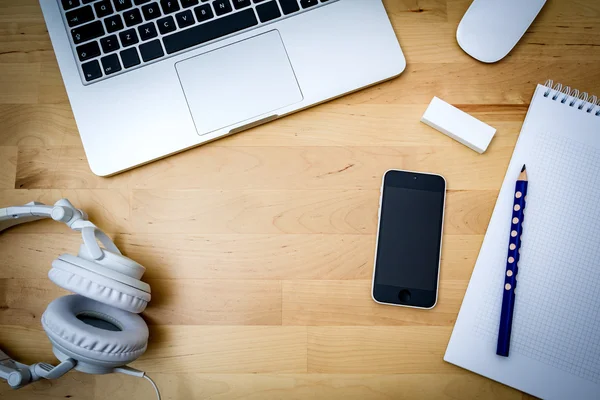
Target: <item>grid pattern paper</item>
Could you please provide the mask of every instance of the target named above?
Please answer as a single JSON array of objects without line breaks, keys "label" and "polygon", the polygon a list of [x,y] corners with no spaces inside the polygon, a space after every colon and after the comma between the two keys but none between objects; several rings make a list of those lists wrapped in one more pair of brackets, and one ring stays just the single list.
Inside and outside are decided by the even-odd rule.
[{"label": "grid pattern paper", "polygon": [[[511,352],[515,352],[595,383],[600,382],[600,150],[567,137],[542,133],[535,139],[536,145],[527,164],[529,184],[523,227],[523,235],[511,342]],[[474,329],[479,337],[494,344],[497,340],[506,260],[498,257],[498,262],[490,266],[489,286],[478,310]],[[529,232],[528,227],[535,227],[535,234]]]}]

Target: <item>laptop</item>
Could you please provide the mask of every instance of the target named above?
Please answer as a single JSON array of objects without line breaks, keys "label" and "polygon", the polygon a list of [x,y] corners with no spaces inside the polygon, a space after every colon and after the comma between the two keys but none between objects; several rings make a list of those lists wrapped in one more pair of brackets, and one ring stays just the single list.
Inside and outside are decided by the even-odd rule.
[{"label": "laptop", "polygon": [[39,0],[91,170],[98,176],[108,176],[273,120],[339,96],[397,76],[404,70],[406,62],[381,0]]}]

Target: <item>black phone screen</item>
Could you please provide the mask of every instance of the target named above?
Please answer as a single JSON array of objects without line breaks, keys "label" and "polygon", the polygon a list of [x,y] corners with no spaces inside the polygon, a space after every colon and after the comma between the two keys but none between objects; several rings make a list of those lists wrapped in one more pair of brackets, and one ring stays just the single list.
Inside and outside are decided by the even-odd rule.
[{"label": "black phone screen", "polygon": [[437,290],[445,193],[445,182],[440,176],[396,171],[388,171],[384,180],[374,282],[374,295],[378,286],[380,293],[389,292],[387,297],[392,297],[387,302],[426,307],[434,306]]}]

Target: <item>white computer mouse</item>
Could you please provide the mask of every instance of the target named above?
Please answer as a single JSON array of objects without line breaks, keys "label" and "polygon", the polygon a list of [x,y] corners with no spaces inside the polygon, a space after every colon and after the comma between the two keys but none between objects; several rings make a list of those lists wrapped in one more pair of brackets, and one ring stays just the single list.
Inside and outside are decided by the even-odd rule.
[{"label": "white computer mouse", "polygon": [[468,54],[479,61],[487,63],[494,63],[505,57],[519,41],[545,4],[547,0],[474,0],[458,26],[457,35],[457,40],[461,48]]}]

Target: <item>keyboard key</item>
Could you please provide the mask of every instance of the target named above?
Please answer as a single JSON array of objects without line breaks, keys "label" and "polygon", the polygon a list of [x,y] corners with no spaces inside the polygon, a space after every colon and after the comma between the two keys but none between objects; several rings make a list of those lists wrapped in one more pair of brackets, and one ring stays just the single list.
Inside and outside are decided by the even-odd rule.
[{"label": "keyboard key", "polygon": [[251,1],[249,0],[233,0],[233,5],[236,10],[246,7],[250,6],[251,5]]},{"label": "keyboard key", "polygon": [[94,41],[89,43],[78,46],[76,49],[77,54],[80,61],[85,61],[92,58],[99,56],[101,54],[98,42]]},{"label": "keyboard key", "polygon": [[162,57],[164,54],[160,41],[158,39],[150,42],[145,43],[139,46],[139,49],[143,60],[146,62]]},{"label": "keyboard key", "polygon": [[100,43],[102,47],[103,52],[105,53],[109,53],[117,50],[120,48],[118,40],[116,35],[111,35],[100,39]]},{"label": "keyboard key", "polygon": [[167,16],[167,17],[157,20],[157,24],[160,32],[162,34],[166,34],[172,32],[176,29],[175,21],[174,20],[171,16]]},{"label": "keyboard key", "polygon": [[195,23],[194,17],[191,11],[187,10],[176,14],[176,18],[179,28],[185,28]]},{"label": "keyboard key", "polygon": [[133,6],[131,0],[113,0],[113,3],[116,11],[119,12],[130,8]]},{"label": "keyboard key", "polygon": [[80,1],[78,0],[62,0],[62,5],[64,10],[69,10],[76,7],[80,5]]},{"label": "keyboard key", "polygon": [[139,65],[141,62],[138,55],[136,48],[130,48],[120,52],[121,60],[124,68],[130,68],[134,66]]},{"label": "keyboard key", "polygon": [[120,15],[116,15],[112,16],[105,19],[104,22],[106,29],[107,33],[112,33],[120,30],[124,28],[124,26]]},{"label": "keyboard key", "polygon": [[84,4],[88,4],[94,2],[92,1],[97,1],[95,0],[82,0],[83,5]]},{"label": "keyboard key", "polygon": [[118,56],[116,54],[112,54],[105,57],[101,58],[102,67],[105,74],[108,75],[115,73],[121,70],[121,67]]},{"label": "keyboard key", "polygon": [[297,0],[279,0],[279,3],[281,7],[283,14],[287,15],[296,12],[300,10]]},{"label": "keyboard key", "polygon": [[142,16],[139,10],[140,9],[135,8],[134,9],[126,11],[122,14],[125,20],[125,24],[129,27],[139,24],[143,22]]},{"label": "keyboard key", "polygon": [[100,18],[107,16],[113,13],[113,9],[111,4],[109,0],[103,0],[98,2],[94,3],[94,7],[96,12],[97,17]]},{"label": "keyboard key", "polygon": [[198,4],[199,3],[198,0],[181,0],[181,4],[183,8],[186,8],[194,6]]},{"label": "keyboard key", "polygon": [[158,3],[155,2],[153,3],[142,6],[142,12],[146,21],[148,21],[157,18],[161,16],[161,12],[160,12]]},{"label": "keyboard key", "polygon": [[166,52],[169,54],[195,46],[251,27],[257,25],[258,21],[254,12],[251,8],[226,16],[222,18],[207,22],[167,36],[163,37]]},{"label": "keyboard key", "polygon": [[138,31],[141,39],[145,41],[153,38],[159,35],[153,22],[139,26],[141,27],[138,27]]},{"label": "keyboard key", "polygon": [[160,2],[164,14],[167,14],[175,12],[180,10],[179,4],[177,0],[161,0]]},{"label": "keyboard key", "polygon": [[210,19],[214,17],[214,15],[211,8],[209,4],[205,4],[197,7],[194,10],[198,22],[203,22]]},{"label": "keyboard key", "polygon": [[214,8],[217,16],[223,15],[232,11],[232,7],[230,1],[228,0],[216,0],[212,3]]},{"label": "keyboard key", "polygon": [[314,6],[318,4],[318,0],[300,0],[300,3],[303,8],[306,8]]},{"label": "keyboard key", "polygon": [[281,15],[279,8],[275,0],[271,0],[273,1],[256,6],[256,10],[258,14],[259,18],[261,22],[267,22],[280,17]]},{"label": "keyboard key", "polygon": [[121,42],[122,46],[125,47],[133,45],[138,43],[139,39],[135,30],[136,29],[129,29],[127,30],[119,33],[119,35]]},{"label": "keyboard key", "polygon": [[134,4],[137,5],[141,5],[147,3],[152,0],[134,0]]},{"label": "keyboard key", "polygon": [[71,33],[75,44],[83,43],[89,40],[97,38],[104,35],[105,33],[104,29],[100,21],[94,21],[94,22],[75,28],[71,29]]},{"label": "keyboard key", "polygon": [[88,5],[72,11],[66,12],[66,17],[69,27],[80,25],[94,20],[95,18],[94,13],[91,6]]},{"label": "keyboard key", "polygon": [[102,75],[102,70],[98,61],[99,60],[92,60],[92,61],[82,64],[82,70],[85,78],[87,82],[100,78]]}]

